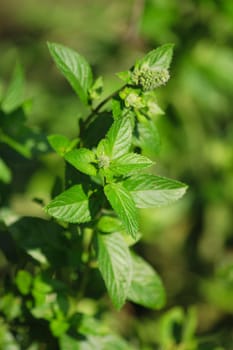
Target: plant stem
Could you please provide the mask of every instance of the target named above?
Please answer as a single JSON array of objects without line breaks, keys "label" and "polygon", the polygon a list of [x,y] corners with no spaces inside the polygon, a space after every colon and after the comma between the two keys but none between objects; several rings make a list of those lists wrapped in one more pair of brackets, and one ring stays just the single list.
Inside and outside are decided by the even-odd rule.
[{"label": "plant stem", "polygon": [[77,298],[79,300],[81,300],[85,294],[85,292],[89,278],[90,267],[91,257],[91,252],[94,236],[94,231],[92,231],[91,236],[88,243],[86,248],[87,256],[87,260],[84,267],[82,275],[78,293]]},{"label": "plant stem", "polygon": [[101,102],[100,103],[96,108],[95,107],[86,119],[85,122],[86,126],[87,125],[91,122],[93,117],[97,114],[104,105],[114,97],[120,93],[123,89],[124,87],[125,89],[126,84],[108,96]]}]

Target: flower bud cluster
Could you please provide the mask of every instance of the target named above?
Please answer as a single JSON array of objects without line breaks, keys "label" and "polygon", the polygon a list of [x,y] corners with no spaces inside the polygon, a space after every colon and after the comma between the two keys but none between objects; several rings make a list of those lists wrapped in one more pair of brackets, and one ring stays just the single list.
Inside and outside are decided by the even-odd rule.
[{"label": "flower bud cluster", "polygon": [[109,157],[103,154],[104,155],[99,156],[98,159],[98,167],[101,168],[105,168],[109,167],[110,163],[110,161]]},{"label": "flower bud cluster", "polygon": [[132,81],[135,85],[141,86],[144,91],[150,91],[160,86],[165,84],[169,79],[170,77],[168,69],[162,68],[153,68],[148,66],[144,67],[143,66],[139,69],[140,68],[135,68],[135,69],[132,73],[131,77]]}]

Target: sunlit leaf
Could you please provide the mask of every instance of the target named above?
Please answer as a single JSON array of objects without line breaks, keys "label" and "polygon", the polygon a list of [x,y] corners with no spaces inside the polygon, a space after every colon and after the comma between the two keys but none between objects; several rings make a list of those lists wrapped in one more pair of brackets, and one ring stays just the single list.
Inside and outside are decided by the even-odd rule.
[{"label": "sunlit leaf", "polygon": [[101,350],[132,350],[132,347],[122,339],[119,336],[110,334],[108,335],[90,335],[81,340],[72,337],[68,335],[62,335],[59,340],[60,349],[63,350],[94,350],[92,349]]},{"label": "sunlit leaf", "polygon": [[122,223],[117,218],[109,216],[103,216],[99,219],[98,224],[98,230],[105,233],[109,233],[116,232],[120,230],[122,230]]},{"label": "sunlit leaf", "polygon": [[130,173],[136,172],[151,166],[154,163],[149,159],[139,154],[133,153],[127,153],[111,162],[110,168],[115,174],[122,175],[126,174],[127,175]]},{"label": "sunlit leaf", "polygon": [[65,154],[64,158],[72,165],[77,169],[82,172],[88,175],[96,175],[97,169],[96,171],[96,167],[91,163],[95,163],[96,161],[94,152],[88,149],[84,148],[79,148],[81,149],[75,149]]},{"label": "sunlit leaf", "polygon": [[19,290],[23,295],[27,295],[29,293],[32,281],[32,276],[28,271],[24,270],[19,270],[15,278],[15,282]]},{"label": "sunlit leaf", "polygon": [[107,140],[108,140],[110,156],[114,159],[119,157],[128,152],[129,149],[131,144],[132,138],[132,125],[130,120],[128,117],[125,117],[115,120],[108,132],[106,136]]},{"label": "sunlit leaf", "polygon": [[147,65],[152,68],[167,69],[169,68],[172,59],[173,53],[174,44],[165,44],[151,51],[147,54],[140,60],[137,62],[136,66],[142,67],[141,66]]},{"label": "sunlit leaf", "polygon": [[46,212],[57,219],[67,222],[74,223],[81,223],[86,222],[91,220],[91,215],[89,207],[89,202],[88,197],[84,191],[81,185],[75,185],[62,193],[53,199],[45,208]]},{"label": "sunlit leaf", "polygon": [[183,196],[187,189],[187,185],[183,183],[170,179],[149,174],[142,174],[133,176],[123,182],[123,186],[129,191],[135,201],[136,207],[141,208],[145,208],[149,207],[166,205],[171,203],[177,200]]},{"label": "sunlit leaf", "polygon": [[127,232],[135,239],[138,231],[138,224],[137,213],[134,201],[130,194],[125,187],[118,183],[112,183],[114,184],[109,184],[104,187],[104,191],[106,196],[112,207],[123,223]]},{"label": "sunlit leaf", "polygon": [[66,136],[57,134],[52,134],[54,135],[49,135],[48,138],[49,143],[54,150],[61,156],[64,156],[67,152],[71,151],[74,146],[78,143],[78,139],[73,139],[75,140],[70,141]]},{"label": "sunlit leaf", "polygon": [[83,57],[75,51],[60,44],[52,43],[48,43],[48,47],[51,54],[58,68],[64,75],[80,98],[86,104],[88,100],[88,91],[92,84],[92,72],[90,66],[84,57]]},{"label": "sunlit leaf", "polygon": [[128,247],[121,234],[117,233],[113,233],[111,234],[98,234],[97,241],[97,254],[98,266],[104,280],[110,297],[113,303],[117,309],[121,308],[125,302],[127,296],[131,281],[132,275],[132,266],[130,253]]}]

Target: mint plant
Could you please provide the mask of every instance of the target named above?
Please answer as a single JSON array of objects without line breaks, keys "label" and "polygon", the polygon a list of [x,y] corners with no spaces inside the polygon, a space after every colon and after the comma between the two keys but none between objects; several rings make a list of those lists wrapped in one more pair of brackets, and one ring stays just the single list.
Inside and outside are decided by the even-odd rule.
[{"label": "mint plant", "polygon": [[[64,160],[65,176],[53,190],[53,197],[44,209],[50,219],[24,217],[10,224],[3,220],[3,227],[11,236],[20,251],[17,257],[23,264],[16,268],[14,287],[9,288],[9,292],[0,304],[0,309],[3,314],[8,315],[7,306],[18,297],[18,302],[24,310],[16,310],[10,321],[19,323],[24,330],[31,327],[33,342],[47,344],[46,349],[90,349],[94,347],[101,349],[130,349],[130,345],[106,328],[102,330],[100,317],[90,317],[78,306],[87,298],[98,299],[97,310],[101,315],[100,304],[109,305],[107,299],[103,299],[106,291],[114,307],[119,310],[129,301],[151,309],[159,309],[165,305],[165,291],[159,275],[142,257],[136,254],[133,247],[140,239],[142,234],[138,218],[140,208],[158,207],[172,203],[182,197],[188,187],[183,183],[154,174],[154,158],[158,151],[159,138],[156,123],[158,116],[163,113],[156,101],[155,90],[166,83],[170,77],[169,70],[172,58],[173,44],[167,44],[149,52],[146,56],[138,60],[131,69],[117,74],[123,80],[123,86],[113,94],[99,102],[103,91],[103,81],[101,77],[94,80],[92,70],[86,59],[74,51],[62,45],[49,43],[48,48],[55,63],[80,99],[91,112],[80,120],[76,138],[72,140],[63,135],[55,134],[48,136],[49,146]],[[22,76],[17,72],[2,104],[3,121],[8,118],[9,113],[23,113],[21,86]],[[1,141],[22,154],[29,157],[33,154],[27,139],[23,144],[13,140],[13,136],[8,136],[3,123],[1,127]],[[36,321],[44,320],[43,327],[46,331],[43,339],[33,333],[33,327],[26,325],[32,320]],[[2,170],[1,181],[10,182],[10,171],[4,161],[0,159],[0,166]],[[32,345],[25,335],[20,345],[29,349]],[[97,291],[93,291],[92,283],[96,283]],[[40,150],[34,141],[35,153]],[[44,147],[43,152],[49,152],[48,148]],[[19,124],[23,125],[23,117]]]}]

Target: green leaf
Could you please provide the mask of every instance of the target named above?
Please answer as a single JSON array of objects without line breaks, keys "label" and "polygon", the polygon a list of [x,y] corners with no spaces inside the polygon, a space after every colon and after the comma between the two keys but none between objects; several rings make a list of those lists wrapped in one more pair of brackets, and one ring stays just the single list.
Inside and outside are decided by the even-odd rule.
[{"label": "green leaf", "polygon": [[121,234],[117,233],[111,233],[113,234],[106,235],[98,234],[97,239],[97,254],[98,266],[106,285],[108,292],[113,303],[117,309],[121,308],[125,302],[129,289],[131,281],[132,275],[132,266],[130,253],[128,247]]},{"label": "green leaf", "polygon": [[2,132],[0,135],[1,138],[0,141],[3,142],[15,150],[26,158],[30,158],[32,154],[30,149],[27,145],[17,141],[11,137],[7,135]]},{"label": "green leaf", "polygon": [[[6,350],[20,350],[20,345],[18,344],[18,340],[16,340],[15,335],[12,334],[12,332],[10,332],[9,319],[9,317],[7,322],[3,322],[3,318],[1,318],[0,329],[0,348]],[[38,349],[33,349],[36,350]],[[16,299],[15,297],[14,299]]]},{"label": "green leaf", "polygon": [[121,117],[122,115],[122,110],[121,101],[117,99],[112,99],[111,108],[112,106],[112,112],[114,120],[115,120]]},{"label": "green leaf", "polygon": [[105,194],[112,207],[118,216],[119,216],[123,223],[127,232],[134,238],[136,239],[138,230],[138,224],[137,213],[134,201],[129,192],[119,183],[113,183],[105,186],[104,189]]},{"label": "green leaf", "polygon": [[30,273],[28,271],[24,270],[19,270],[15,278],[15,282],[20,292],[24,295],[25,295],[29,294],[31,287],[32,281],[32,277]]},{"label": "green leaf", "polygon": [[76,149],[69,152],[65,154],[64,159],[80,171],[88,175],[96,175],[97,171],[95,166],[90,163],[94,163],[96,162],[96,158],[94,152],[86,148],[79,148],[81,149]]},{"label": "green leaf", "polygon": [[72,150],[72,148],[76,146],[79,140],[77,139],[75,139],[71,141],[66,137],[64,135],[54,134],[49,136],[48,135],[48,139],[49,143],[54,150],[61,156],[62,156],[66,155],[64,154]]},{"label": "green leaf", "polygon": [[101,96],[103,92],[103,79],[102,77],[98,77],[93,84],[89,90],[90,99],[94,101],[95,100],[99,99]]},{"label": "green leaf", "polygon": [[111,162],[110,168],[115,174],[120,175],[127,175],[130,173],[136,172],[142,169],[144,169],[151,166],[154,163],[149,159],[139,154],[133,153],[128,153],[116,159]]},{"label": "green leaf", "polygon": [[76,185],[61,193],[61,194],[56,197],[45,207],[45,211],[50,215],[60,220],[71,223],[80,223],[87,222],[91,220],[91,215],[89,207],[89,202],[88,197],[84,191],[81,185]]},{"label": "green leaf", "polygon": [[14,111],[8,115],[2,113],[0,119],[1,117],[0,141],[5,143],[28,159],[33,155],[35,155],[47,152],[49,147],[46,138],[44,134],[39,132],[36,129],[30,128],[26,125],[26,117],[23,109],[21,108]]},{"label": "green leaf", "polygon": [[[67,251],[66,244],[64,245],[63,227],[54,222],[39,218],[31,217],[23,217],[9,226],[9,231],[15,245],[25,254],[25,252],[42,265],[49,265],[58,268],[64,267],[68,260],[67,255],[72,252],[72,248]],[[12,257],[18,260],[17,249],[15,254],[14,252],[15,249],[12,242]],[[0,238],[4,240],[4,236]]]},{"label": "green leaf", "polygon": [[9,86],[5,96],[2,102],[2,109],[6,114],[10,113],[20,107],[24,101],[24,76],[22,66],[19,64],[17,64],[13,73],[12,79]]},{"label": "green leaf", "polygon": [[127,297],[130,300],[145,307],[153,309],[159,309],[164,305],[165,301],[165,292],[160,278],[158,275],[150,265],[140,257],[132,254],[133,270],[133,275],[131,285]]},{"label": "green leaf", "polygon": [[51,54],[58,68],[63,74],[69,82],[72,87],[77,94],[84,103],[88,103],[88,91],[92,84],[92,72],[90,66],[84,57],[83,57],[73,50],[62,45],[54,43],[48,43],[48,47]]},{"label": "green leaf", "polygon": [[131,73],[128,69],[127,71],[122,71],[117,73],[116,75],[122,80],[126,83],[129,83],[130,81]]},{"label": "green leaf", "polygon": [[[7,321],[10,322],[13,320],[22,316],[22,299],[11,292],[7,293],[7,289],[4,294],[1,295],[0,304],[1,316],[1,320],[2,322],[2,314],[6,315],[7,317]],[[6,349],[1,347],[1,349]],[[1,326],[0,328],[1,331]],[[0,343],[1,346],[1,341]]]},{"label": "green leaf", "polygon": [[107,335],[90,335],[86,337],[86,338],[82,340],[75,338],[65,334],[60,337],[59,341],[60,349],[63,350],[94,350],[92,349],[101,350],[132,350],[132,349],[129,344],[119,337],[119,336],[111,334]]},{"label": "green leaf", "polygon": [[[99,336],[100,337],[94,336],[90,336],[89,339],[91,338],[92,342],[92,347],[88,349],[90,349],[90,350],[94,349],[105,350],[132,350],[132,349],[128,343],[127,343],[117,335],[113,334],[107,334],[109,335]],[[81,350],[86,350],[85,348],[81,348]]]},{"label": "green leaf", "polygon": [[153,156],[158,154],[160,150],[160,145],[161,143],[159,134],[156,126],[154,122],[150,120],[146,120],[138,124],[139,142],[138,141],[140,148],[141,148],[143,153],[149,155]]},{"label": "green leaf", "polygon": [[183,196],[187,189],[187,185],[183,183],[170,179],[153,175],[147,174],[133,176],[123,182],[123,186],[129,191],[135,201],[136,207],[141,208],[145,208],[149,207],[166,205],[171,203],[177,200]]},{"label": "green leaf", "polygon": [[143,66],[149,66],[150,68],[167,69],[170,67],[170,64],[172,60],[174,44],[165,44],[151,51],[147,54],[142,59],[137,62],[135,66],[140,68]]},{"label": "green leaf", "polygon": [[11,171],[4,161],[3,161],[1,157],[0,160],[0,181],[1,181],[5,183],[10,183],[11,181],[12,176]]},{"label": "green leaf", "polygon": [[97,229],[98,227],[98,230],[104,233],[107,233],[118,232],[122,230],[122,223],[117,218],[109,216],[102,216],[98,222]]},{"label": "green leaf", "polygon": [[57,318],[51,320],[50,325],[50,329],[52,334],[56,337],[58,337],[65,333],[69,328],[70,326],[66,318],[60,313]]},{"label": "green leaf", "polygon": [[64,334],[60,337],[59,338],[59,348],[62,350],[80,350],[80,341],[75,338],[72,337],[66,334]]},{"label": "green leaf", "polygon": [[130,120],[126,115],[125,117],[118,119],[114,121],[106,136],[109,146],[109,150],[111,158],[114,159],[119,157],[128,152],[129,149],[131,145],[132,137],[132,125]]}]

